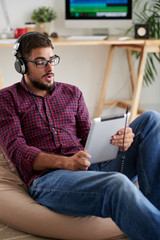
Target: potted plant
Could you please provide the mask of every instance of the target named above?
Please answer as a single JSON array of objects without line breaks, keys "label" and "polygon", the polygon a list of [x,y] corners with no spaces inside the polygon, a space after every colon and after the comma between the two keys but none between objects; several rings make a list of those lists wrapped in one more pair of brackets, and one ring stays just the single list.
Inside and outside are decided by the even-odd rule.
[{"label": "potted plant", "polygon": [[32,14],[32,20],[33,20],[38,24],[38,28],[41,33],[44,33],[45,32],[49,34],[50,29],[50,25],[51,21],[57,18],[57,15],[54,9],[50,7],[41,6],[43,7],[39,7],[39,8],[34,10]]},{"label": "potted plant", "polygon": [[[159,40],[160,36],[160,1],[158,0],[147,1],[135,0],[133,6],[133,23],[132,27],[126,32],[132,32],[133,34],[134,26],[136,23],[149,24],[149,32],[150,38],[154,38],[154,39],[158,38]],[[153,83],[155,79],[155,75],[157,74],[156,66],[155,68],[154,62],[155,60],[159,62],[160,62],[160,57],[155,53],[152,53],[148,54],[145,71],[144,78],[144,82],[148,85]],[[135,52],[132,53],[135,54],[136,58],[139,58],[139,53]]]}]

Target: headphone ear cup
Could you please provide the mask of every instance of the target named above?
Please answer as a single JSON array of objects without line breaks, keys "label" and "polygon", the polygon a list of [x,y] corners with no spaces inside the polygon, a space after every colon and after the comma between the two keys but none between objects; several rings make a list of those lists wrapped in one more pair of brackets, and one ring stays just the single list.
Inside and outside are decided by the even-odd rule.
[{"label": "headphone ear cup", "polygon": [[17,58],[14,64],[15,68],[18,73],[25,74],[27,72],[27,68],[25,63],[24,62],[21,58]]}]

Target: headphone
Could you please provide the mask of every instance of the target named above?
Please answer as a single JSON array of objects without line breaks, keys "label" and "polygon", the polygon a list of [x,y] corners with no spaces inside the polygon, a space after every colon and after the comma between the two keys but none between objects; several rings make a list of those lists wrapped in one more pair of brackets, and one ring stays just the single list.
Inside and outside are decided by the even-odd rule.
[{"label": "headphone", "polygon": [[[48,37],[46,35],[42,34],[39,32],[30,32],[26,33],[20,36],[15,43],[13,50],[13,54],[16,58],[14,65],[15,69],[17,72],[22,74],[23,76],[26,72],[27,74],[27,66],[24,60],[19,56],[18,55],[20,46],[22,39],[23,39],[28,36],[31,35],[39,35],[47,38],[48,40]],[[54,46],[51,44],[52,49],[54,49]]]}]

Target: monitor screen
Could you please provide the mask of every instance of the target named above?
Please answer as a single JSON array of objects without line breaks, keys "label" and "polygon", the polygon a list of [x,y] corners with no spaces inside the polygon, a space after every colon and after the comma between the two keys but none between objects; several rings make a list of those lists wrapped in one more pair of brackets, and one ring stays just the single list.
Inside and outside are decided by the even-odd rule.
[{"label": "monitor screen", "polygon": [[101,31],[99,32],[105,33],[105,30],[110,33],[117,34],[123,29],[128,29],[132,24],[132,0],[65,0],[65,9],[66,13],[65,18],[65,25],[67,28],[82,29],[89,29],[96,32]]},{"label": "monitor screen", "polygon": [[131,0],[66,0],[66,19],[115,19],[131,19]]}]

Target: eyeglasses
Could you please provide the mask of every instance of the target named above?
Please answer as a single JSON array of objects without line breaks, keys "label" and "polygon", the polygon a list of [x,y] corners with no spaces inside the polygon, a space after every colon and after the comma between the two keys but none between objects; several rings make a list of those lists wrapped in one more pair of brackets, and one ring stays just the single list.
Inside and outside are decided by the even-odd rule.
[{"label": "eyeglasses", "polygon": [[34,61],[26,59],[24,59],[24,61],[29,62],[35,63],[36,67],[39,68],[43,68],[47,66],[49,62],[51,65],[52,66],[53,66],[57,65],[60,61],[60,57],[57,55],[55,55],[52,59],[48,60],[42,60],[44,59],[40,60]]}]

